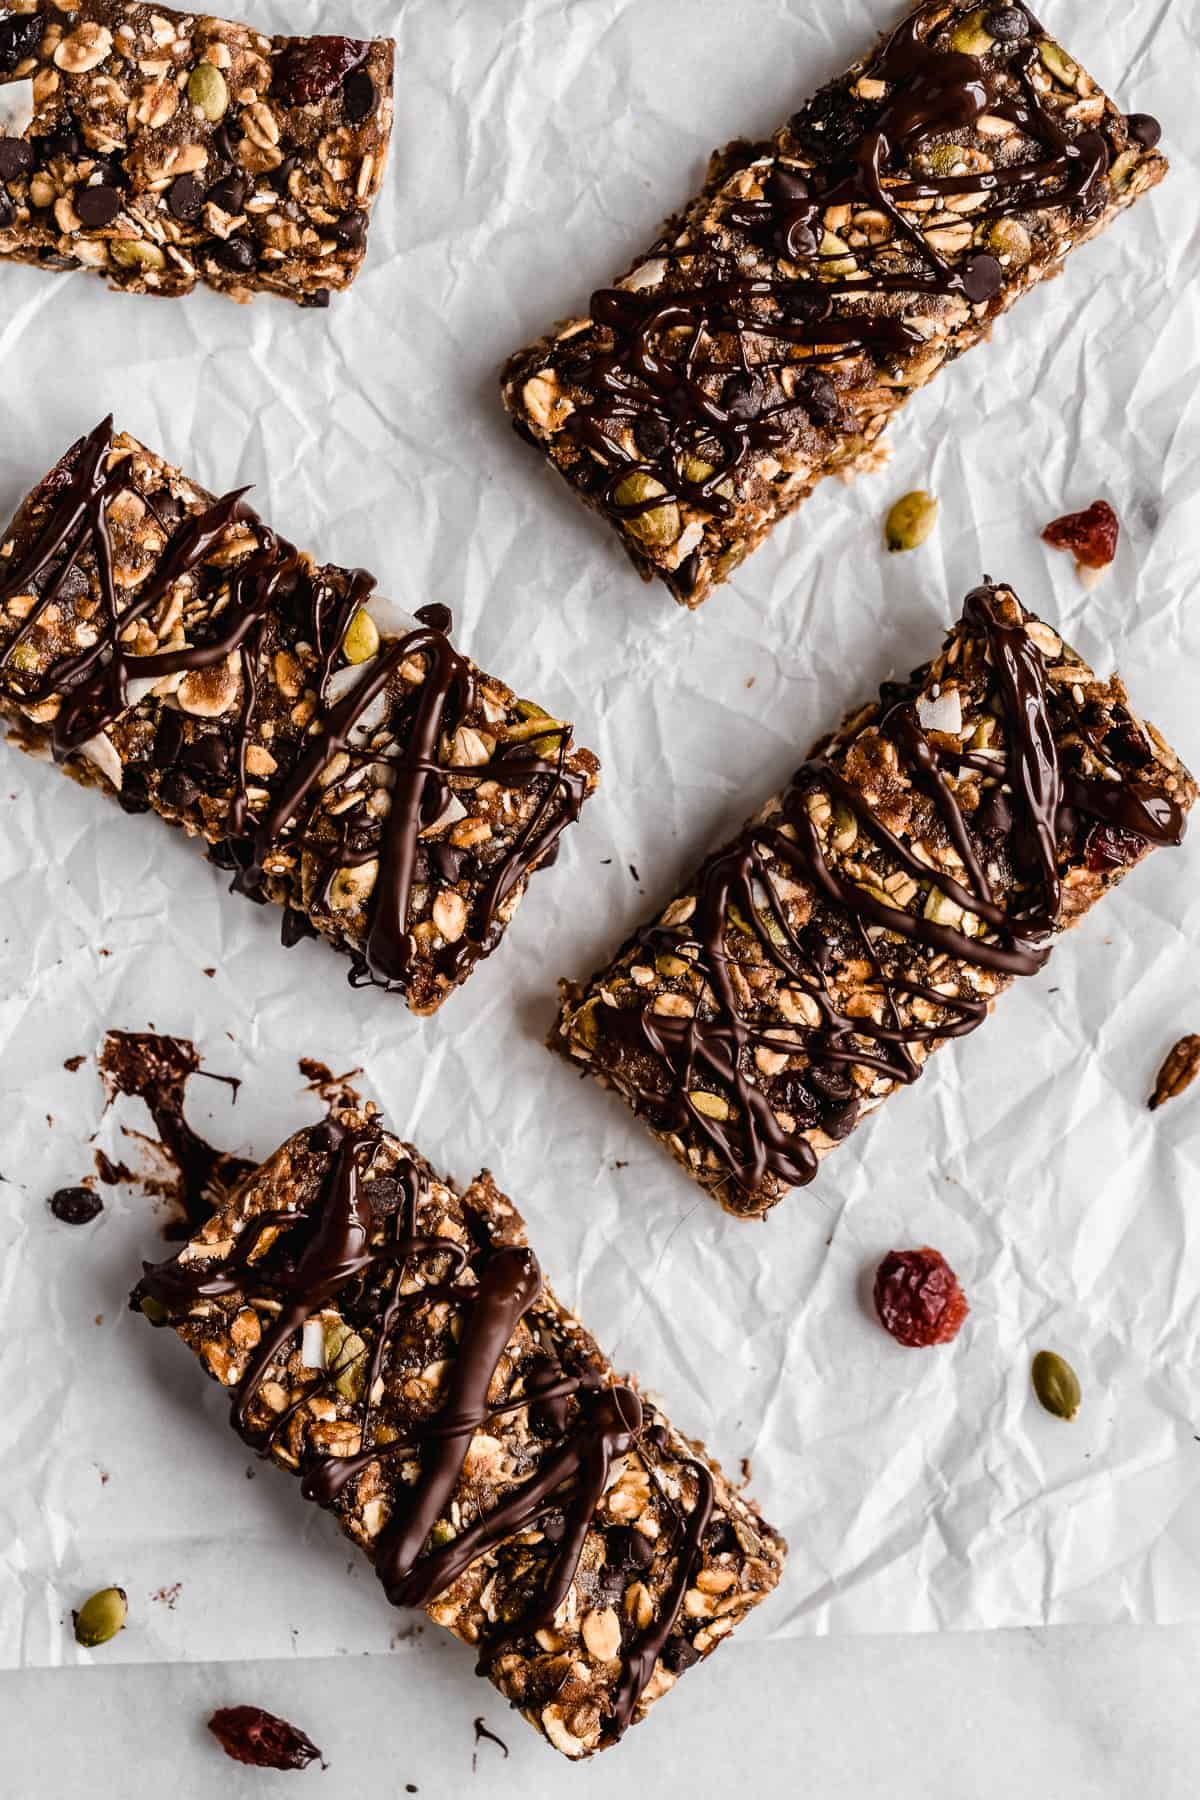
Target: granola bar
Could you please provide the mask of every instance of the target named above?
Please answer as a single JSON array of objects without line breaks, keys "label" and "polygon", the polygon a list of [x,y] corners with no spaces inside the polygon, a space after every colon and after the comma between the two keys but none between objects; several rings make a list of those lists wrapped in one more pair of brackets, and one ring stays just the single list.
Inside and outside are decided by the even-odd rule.
[{"label": "granola bar", "polygon": [[623,945],[612,964],[581,985],[563,984],[563,1005],[552,1043],[624,1097],[689,1173],[735,1215],[759,1215],[815,1175],[819,1162],[896,1089],[916,1081],[931,1050],[976,1028],[1013,978],[1037,973],[1055,940],[1155,846],[1180,843],[1196,784],[1160,735],[1130,709],[1119,677],[1100,681],[1074,651],[1002,586],[985,585],[971,593],[939,656],[856,712],[812,751],[785,791],[704,864],[679,897]]},{"label": "granola bar", "polygon": [[[393,43],[336,36],[270,37],[245,25],[128,0],[12,0],[0,15],[0,188],[0,256],[51,270],[88,268],[122,290],[176,296],[203,282],[244,302],[257,290],[272,291],[306,306],[321,306],[353,281],[364,259],[371,206],[382,181],[392,124]],[[14,102],[27,94],[23,117]]]},{"label": "granola bar", "polygon": [[319,564],[274,533],[246,504],[243,489],[216,499],[107,421],[73,447],[26,500],[0,543],[0,710],[20,747],[53,754],[77,780],[112,791],[130,813],[151,810],[203,842],[243,895],[284,906],[283,941],[318,932],[353,959],[350,979],[402,992],[413,1012],[431,1013],[498,944],[535,868],[552,860],[561,831],[576,818],[598,775],[594,756],[572,746],[572,728],[479,669],[451,645],[448,609],[431,605],[412,617],[378,594],[367,571]]},{"label": "granola bar", "polygon": [[232,1396],[232,1424],[255,1449],[302,1479],[302,1492],[329,1510],[372,1562],[390,1602],[423,1610],[477,1651],[479,1669],[561,1753],[576,1759],[613,1744],[692,1665],[709,1654],[778,1582],[786,1546],[698,1444],[679,1434],[650,1399],[616,1374],[590,1335],[545,1283],[517,1210],[484,1171],[461,1194],[384,1128],[372,1108],[349,1105],[295,1136],[246,1179],[172,1261],[147,1269],[132,1298],[154,1323],[170,1325]]},{"label": "granola bar", "polygon": [[586,317],[571,319],[508,361],[501,385],[514,426],[612,526],[645,579],[658,575],[681,603],[694,607],[826,476],[880,463],[879,438],[896,409],[943,366],[989,334],[992,320],[1166,174],[1156,120],[1122,113],[1023,6],[927,0],[867,57],[822,90],[766,142],[736,141],[714,155],[704,188],[614,286],[593,294]]}]

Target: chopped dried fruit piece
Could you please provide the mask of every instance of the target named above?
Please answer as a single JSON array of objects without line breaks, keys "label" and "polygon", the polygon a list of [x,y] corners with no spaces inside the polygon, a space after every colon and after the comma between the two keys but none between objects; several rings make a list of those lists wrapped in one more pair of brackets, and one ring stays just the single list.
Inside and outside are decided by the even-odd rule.
[{"label": "chopped dried fruit piece", "polygon": [[1101,823],[1093,826],[1089,832],[1085,847],[1084,858],[1087,869],[1093,873],[1102,873],[1130,865],[1138,859],[1146,847],[1146,842],[1142,837],[1121,827]]},{"label": "chopped dried fruit piece", "polygon": [[1035,1355],[1031,1369],[1032,1382],[1038,1401],[1047,1412],[1066,1421],[1074,1420],[1081,1402],[1081,1387],[1077,1376],[1068,1362],[1055,1352],[1044,1350]]},{"label": "chopped dried fruit piece", "polygon": [[367,56],[370,46],[367,42],[342,36],[328,35],[297,41],[275,64],[275,85],[290,104],[305,105],[323,100],[332,95],[350,73],[357,69]]},{"label": "chopped dried fruit piece", "polygon": [[52,1213],[60,1222],[70,1225],[79,1225],[91,1222],[103,1209],[103,1201],[99,1194],[85,1187],[63,1187],[52,1196],[47,1203]]},{"label": "chopped dried fruit piece", "polygon": [[1180,1039],[1169,1053],[1158,1074],[1149,1106],[1153,1111],[1170,1099],[1181,1095],[1200,1072],[1200,1035],[1190,1034]]},{"label": "chopped dried fruit piece", "polygon": [[1078,567],[1082,569],[1099,570],[1106,568],[1115,558],[1119,535],[1119,520],[1108,502],[1099,499],[1083,511],[1058,518],[1046,527],[1042,533],[1043,539],[1053,547],[1067,549],[1073,553]]},{"label": "chopped dried fruit piece", "polygon": [[208,1727],[231,1759],[253,1766],[281,1770],[302,1770],[321,1757],[321,1752],[305,1733],[283,1719],[260,1708],[249,1706],[237,1706],[217,1710],[208,1721]]},{"label": "chopped dried fruit piece", "polygon": [[939,1252],[927,1246],[913,1251],[891,1251],[879,1264],[874,1287],[874,1304],[882,1326],[900,1343],[911,1348],[953,1342],[970,1309],[956,1276]]}]

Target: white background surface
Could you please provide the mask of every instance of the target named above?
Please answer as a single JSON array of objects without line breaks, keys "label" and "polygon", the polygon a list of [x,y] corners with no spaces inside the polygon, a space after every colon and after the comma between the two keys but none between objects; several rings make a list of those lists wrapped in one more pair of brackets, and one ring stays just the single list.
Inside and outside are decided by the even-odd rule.
[{"label": "white background surface", "polygon": [[[1163,1049],[1195,1020],[1195,855],[1159,856],[990,1025],[843,1149],[819,1184],[757,1228],[720,1218],[613,1103],[544,1056],[553,977],[590,968],[723,830],[746,814],[844,707],[928,653],[981,569],[1006,579],[1105,669],[1117,654],[1134,696],[1195,762],[1200,613],[1192,599],[1196,483],[1194,250],[1200,207],[1183,71],[1197,64],[1182,7],[1057,6],[1048,22],[1127,103],[1163,116],[1172,180],[917,402],[895,431],[892,469],[848,492],[831,483],[692,620],[633,578],[620,554],[506,431],[494,390],[499,360],[608,277],[696,183],[712,143],[769,128],[896,15],[890,4],[615,0],[360,0],[351,20],[310,3],[255,16],[398,35],[397,137],[365,276],[326,315],[198,297],[173,306],[107,296],[97,284],[5,269],[0,512],[105,410],[215,488],[253,481],[263,514],[321,555],[369,564],[402,603],[446,600],[477,659],[575,720],[606,766],[606,786],[554,872],[539,879],[503,950],[436,1022],[416,1023],[384,995],[351,995],[336,960],[313,946],[279,950],[274,919],[219,894],[219,878],[183,845],[4,752],[0,1014],[5,1332],[0,1430],[0,1664],[75,1660],[64,1616],[98,1581],[121,1580],[136,1602],[129,1630],[96,1661],[354,1656],[230,1674],[167,1667],[3,1677],[0,1708],[69,1720],[54,1756],[103,1740],[102,1767],[127,1768],[123,1719],[157,1720],[163,1769],[215,1767],[186,1736],[206,1701],[261,1697],[304,1722],[350,1775],[353,1715],[378,1696],[369,1792],[391,1792],[397,1742],[449,1793],[474,1711],[501,1712],[452,1646],[424,1639],[384,1658],[396,1622],[329,1533],[279,1479],[243,1480],[247,1460],[190,1361],[121,1310],[140,1256],[160,1253],[144,1197],[110,1194],[102,1223],[70,1234],[44,1214],[44,1194],[87,1171],[100,1102],[93,1069],[62,1070],[111,1023],[194,1035],[212,1067],[248,1077],[234,1114],[222,1089],[195,1093],[228,1147],[261,1153],[308,1116],[294,1057],[362,1063],[395,1125],[460,1178],[486,1159],[526,1209],[544,1264],[608,1346],[729,1462],[752,1455],[755,1491],[794,1545],[786,1587],[735,1648],[690,1680],[602,1772],[571,1777],[616,1794],[637,1767],[672,1769],[697,1792],[745,1753],[741,1721],[814,1756],[829,1794],[877,1791],[890,1744],[923,1745],[948,1710],[968,1793],[1015,1793],[1039,1742],[1065,1795],[1130,1792],[1118,1747],[1148,1742],[1199,1642],[1190,1631],[806,1645],[797,1634],[1200,1617],[1194,1193],[1199,1142],[1186,1102],[1151,1122],[1142,1103]],[[953,1354],[915,1361],[882,1338],[861,1306],[864,1277],[891,1242],[936,1242],[964,1276],[974,1313]],[[1045,520],[1104,493],[1127,525],[1116,570],[1090,597],[1036,538]],[[1086,1408],[1069,1432],[1029,1407],[1027,1356],[1042,1341],[1067,1349],[1085,1381]],[[940,533],[920,555],[884,562],[878,529],[889,500],[918,484],[942,497]],[[507,1778],[548,1795],[566,1773],[513,1721]],[[110,1117],[102,1143],[137,1160]],[[175,1611],[148,1596],[182,1579]]]}]

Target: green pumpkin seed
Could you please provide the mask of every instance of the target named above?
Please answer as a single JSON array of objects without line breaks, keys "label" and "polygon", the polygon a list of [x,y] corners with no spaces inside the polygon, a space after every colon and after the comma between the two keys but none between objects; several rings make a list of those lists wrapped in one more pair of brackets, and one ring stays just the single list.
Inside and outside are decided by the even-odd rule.
[{"label": "green pumpkin seed", "polygon": [[113,1639],[125,1626],[128,1610],[128,1604],[126,1592],[118,1587],[108,1587],[93,1594],[74,1615],[74,1636],[79,1645],[89,1648],[97,1647]]},{"label": "green pumpkin seed", "polygon": [[367,609],[359,607],[344,633],[341,649],[348,663],[355,665],[367,662],[377,654],[380,646],[380,632]]},{"label": "green pumpkin seed", "polygon": [[143,239],[118,239],[110,241],[109,253],[113,261],[122,267],[132,270],[156,270],[165,267],[165,256],[157,246]]},{"label": "green pumpkin seed", "polygon": [[199,64],[190,74],[187,85],[188,98],[209,122],[214,124],[220,121],[228,110],[229,98],[227,84],[221,71],[208,61]]},{"label": "green pumpkin seed", "polygon": [[362,1399],[367,1369],[367,1345],[361,1337],[341,1321],[331,1321],[324,1324],[324,1340],[326,1367],[335,1374],[335,1384],[338,1392],[352,1403]]},{"label": "green pumpkin seed", "polygon": [[905,495],[895,503],[889,512],[885,524],[885,540],[889,552],[907,552],[918,547],[928,539],[936,525],[940,502],[926,491],[916,490]]},{"label": "green pumpkin seed", "polygon": [[[625,530],[652,548],[664,548],[674,543],[680,534],[681,520],[678,506],[673,499],[621,521]],[[619,506],[633,506],[667,494],[665,486],[642,471],[634,471],[622,479],[615,489],[615,498]]]},{"label": "green pumpkin seed", "polygon": [[694,1090],[688,1092],[688,1099],[696,1110],[704,1116],[715,1121],[726,1121],[730,1116],[730,1107],[722,1097],[703,1090]]},{"label": "green pumpkin seed", "polygon": [[965,17],[951,34],[951,47],[955,52],[977,57],[983,56],[994,47],[996,40],[984,29],[985,9],[981,9]]},{"label": "green pumpkin seed", "polygon": [[1018,268],[1026,266],[1031,259],[1033,246],[1031,235],[1024,225],[1014,219],[1000,219],[990,226],[987,236],[987,247],[994,255],[1009,266]]},{"label": "green pumpkin seed", "polygon": [[1042,1350],[1037,1353],[1032,1364],[1032,1382],[1038,1401],[1047,1412],[1066,1421],[1074,1420],[1081,1402],[1081,1388],[1077,1375],[1064,1358],[1052,1351]]},{"label": "green pumpkin seed", "polygon": [[1053,39],[1043,38],[1037,42],[1042,62],[1052,75],[1065,86],[1073,89],[1076,85],[1080,72],[1079,67]]}]

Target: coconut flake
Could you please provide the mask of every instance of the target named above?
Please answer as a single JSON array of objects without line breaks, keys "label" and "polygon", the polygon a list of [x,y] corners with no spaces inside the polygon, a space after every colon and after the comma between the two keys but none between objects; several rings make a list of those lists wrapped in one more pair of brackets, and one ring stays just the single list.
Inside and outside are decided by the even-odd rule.
[{"label": "coconut flake", "polygon": [[304,1324],[302,1336],[301,1361],[304,1367],[323,1371],[326,1366],[326,1353],[324,1328],[320,1319],[309,1319]]},{"label": "coconut flake", "polygon": [[917,703],[918,718],[922,728],[954,736],[961,736],[963,728],[961,697],[957,688],[940,693],[935,700],[922,696]]},{"label": "coconut flake", "polygon": [[378,628],[384,638],[402,638],[426,629],[413,615],[389,597],[373,592],[367,603],[366,609]]},{"label": "coconut flake", "polygon": [[81,754],[98,769],[118,792],[123,788],[123,766],[114,745],[105,732],[100,732],[84,742],[80,747]]},{"label": "coconut flake", "polygon": [[31,77],[0,86],[0,136],[14,138],[23,137],[34,118],[33,81]]}]

